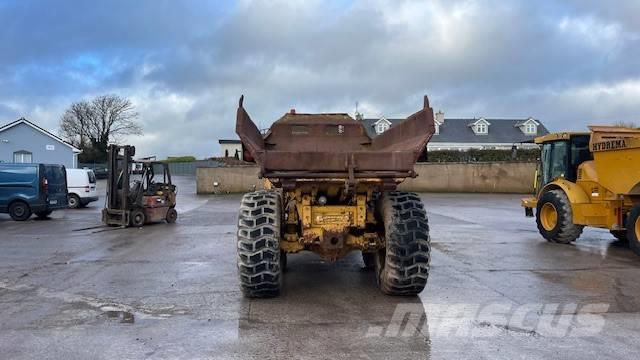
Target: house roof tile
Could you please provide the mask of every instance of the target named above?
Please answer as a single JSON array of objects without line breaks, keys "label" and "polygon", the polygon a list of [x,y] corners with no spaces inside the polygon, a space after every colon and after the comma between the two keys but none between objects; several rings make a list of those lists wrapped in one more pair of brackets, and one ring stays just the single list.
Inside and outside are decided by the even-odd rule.
[{"label": "house roof tile", "polygon": [[[537,136],[547,135],[549,131],[538,119],[537,134],[524,134],[518,127],[529,119],[496,119],[484,118],[489,124],[488,134],[476,135],[468,125],[477,121],[479,119],[459,118],[447,118],[439,128],[439,134],[434,134],[429,143],[514,143],[528,141]],[[367,131],[372,138],[376,136],[374,123],[380,119],[374,118],[366,118],[362,120]],[[385,118],[394,126],[405,119],[399,119]]]}]

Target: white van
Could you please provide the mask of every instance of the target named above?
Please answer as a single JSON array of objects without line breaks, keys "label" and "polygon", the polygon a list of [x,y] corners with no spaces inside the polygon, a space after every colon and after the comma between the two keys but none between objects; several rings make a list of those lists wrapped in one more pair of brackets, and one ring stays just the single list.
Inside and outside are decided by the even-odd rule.
[{"label": "white van", "polygon": [[89,169],[67,169],[68,204],[69,208],[75,208],[84,207],[91,202],[97,201],[98,199],[96,188],[96,178],[94,172]]}]

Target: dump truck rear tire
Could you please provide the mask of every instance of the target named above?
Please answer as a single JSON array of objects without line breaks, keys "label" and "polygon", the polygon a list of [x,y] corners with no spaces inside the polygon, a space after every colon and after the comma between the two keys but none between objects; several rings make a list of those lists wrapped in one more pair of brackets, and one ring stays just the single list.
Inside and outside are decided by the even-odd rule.
[{"label": "dump truck rear tire", "polygon": [[636,255],[640,256],[640,204],[633,207],[626,224],[627,230],[627,238],[631,249]]},{"label": "dump truck rear tire", "polygon": [[428,219],[422,202],[416,194],[395,191],[384,193],[381,199],[379,213],[384,224],[385,238],[385,248],[378,252],[376,258],[376,275],[378,284],[382,292],[389,295],[416,295],[422,291],[427,283],[429,273],[430,253],[430,241]]},{"label": "dump truck rear tire", "polygon": [[280,196],[277,191],[267,190],[262,190],[245,194],[241,202],[238,227],[237,244],[237,263],[241,289],[244,295],[251,298],[272,297],[279,295],[282,280],[281,267],[280,236],[281,212]]},{"label": "dump truck rear tire", "polygon": [[541,235],[546,239],[551,242],[563,244],[568,244],[579,238],[583,230],[584,226],[574,224],[571,205],[565,193],[561,189],[546,191],[540,198],[537,205],[536,218],[537,226]]}]

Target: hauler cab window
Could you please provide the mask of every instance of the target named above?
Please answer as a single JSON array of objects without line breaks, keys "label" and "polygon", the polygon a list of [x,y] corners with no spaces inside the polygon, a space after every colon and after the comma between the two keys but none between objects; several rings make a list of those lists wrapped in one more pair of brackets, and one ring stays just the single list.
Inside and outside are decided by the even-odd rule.
[{"label": "hauler cab window", "polygon": [[555,178],[560,177],[565,177],[567,172],[568,164],[568,141],[557,141],[543,144],[541,157],[542,169],[542,184],[546,184]]},{"label": "hauler cab window", "polygon": [[573,182],[577,181],[577,170],[579,165],[586,161],[592,160],[592,155],[589,149],[589,135],[573,135],[570,140],[560,140],[543,144],[541,156],[540,183],[543,186],[557,177],[561,177]]}]

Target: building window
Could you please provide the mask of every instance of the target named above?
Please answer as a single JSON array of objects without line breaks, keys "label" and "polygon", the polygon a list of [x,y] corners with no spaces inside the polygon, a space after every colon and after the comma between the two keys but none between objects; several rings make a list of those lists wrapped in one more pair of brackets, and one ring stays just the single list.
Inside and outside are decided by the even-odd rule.
[{"label": "building window", "polygon": [[376,132],[379,134],[383,133],[384,131],[388,130],[389,126],[387,123],[381,122],[376,125]]},{"label": "building window", "polygon": [[536,125],[531,123],[527,124],[526,123],[525,129],[525,133],[530,134],[536,134]]},{"label": "building window", "polygon": [[27,151],[18,151],[13,153],[14,159],[14,163],[32,163],[32,153]]},{"label": "building window", "polygon": [[484,123],[479,123],[477,124],[476,125],[476,133],[479,134],[486,134],[488,133],[488,129],[486,124]]}]

